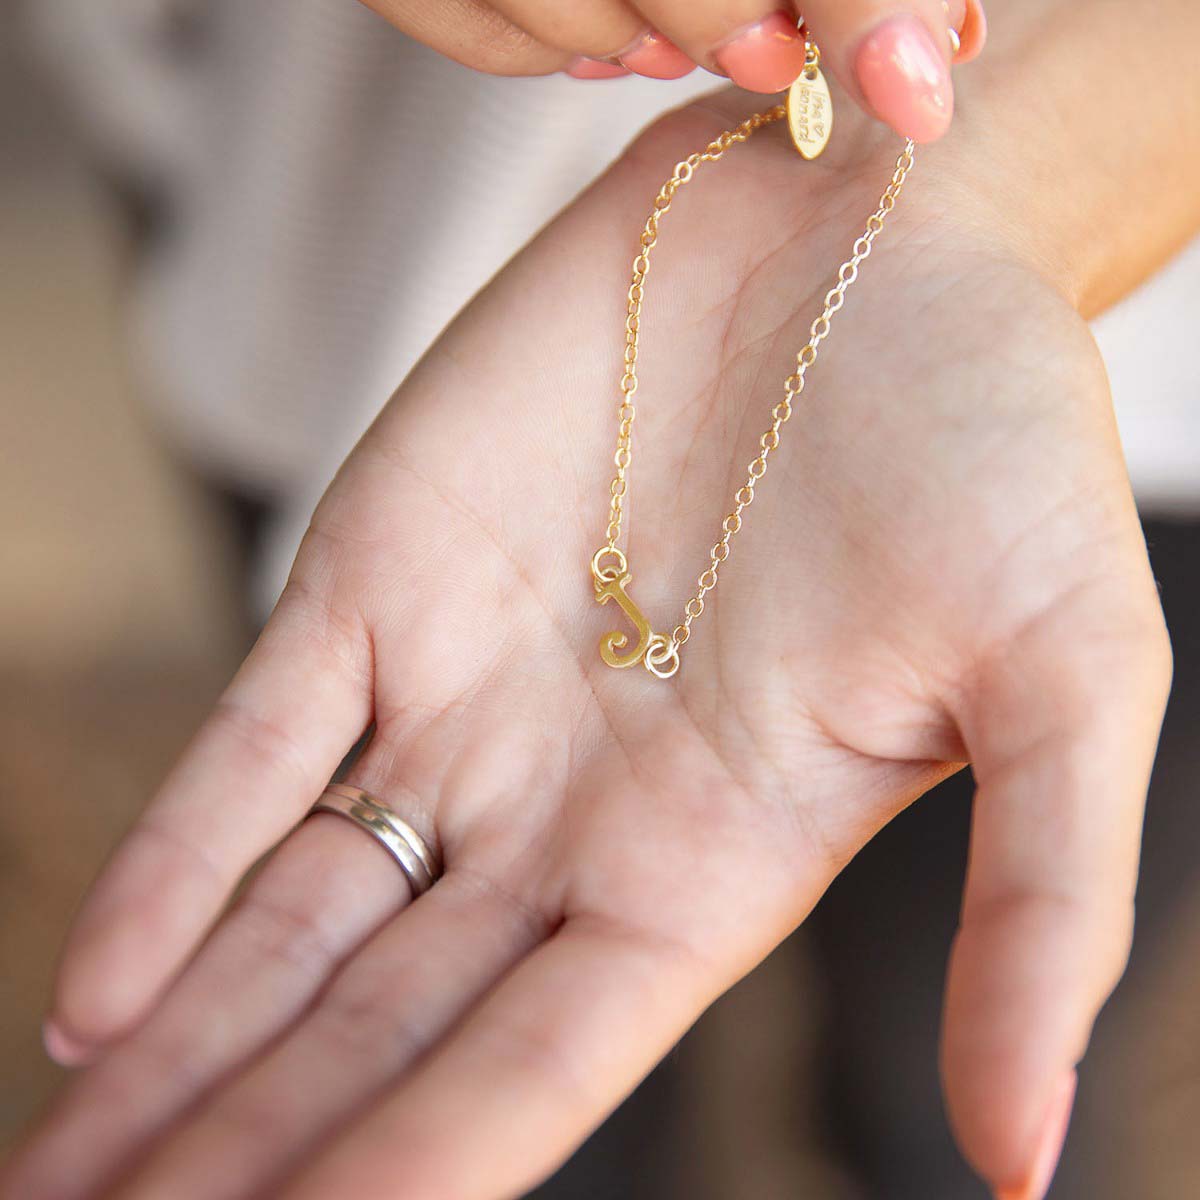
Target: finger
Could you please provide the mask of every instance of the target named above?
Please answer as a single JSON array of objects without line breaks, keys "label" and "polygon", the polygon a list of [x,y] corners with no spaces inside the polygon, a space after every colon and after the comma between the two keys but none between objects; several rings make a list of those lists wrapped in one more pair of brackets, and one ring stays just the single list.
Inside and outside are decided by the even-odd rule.
[{"label": "finger", "polygon": [[[951,1117],[964,1152],[1000,1197],[1042,1198],[1061,1147],[1076,1064],[1083,1055],[1094,1018],[1124,969],[1130,941],[1142,809],[1170,672],[1169,651],[1151,584],[1145,579],[1108,581],[1103,598],[1071,604],[1069,612],[1039,619],[986,665],[962,726],[979,783],[965,901],[949,973],[943,1049],[944,1074]],[[1141,597],[1119,608],[1110,597]],[[1063,647],[1081,647],[1072,659]]]},{"label": "finger", "polygon": [[581,54],[601,59],[615,55],[644,31],[644,22],[635,11],[621,0],[592,0],[588,3],[567,5],[547,4],[542,0],[491,0],[496,11],[529,34],[536,41],[571,54]]},{"label": "finger", "polygon": [[363,0],[367,5],[409,36],[459,63],[489,74],[519,76],[548,74],[565,67],[573,55],[568,52],[543,44],[483,0],[455,0],[451,3],[430,4],[427,0]]},{"label": "finger", "polygon": [[691,72],[696,64],[666,38],[646,25],[645,19],[623,0],[594,0],[587,4],[548,4],[543,0],[493,0],[496,9],[540,42],[571,53],[572,58],[566,67],[567,73],[579,78],[610,78],[630,72],[657,79],[677,79]]},{"label": "finger", "polygon": [[[978,0],[955,0],[951,6],[939,0],[813,0],[802,5],[807,29],[821,47],[822,61],[856,100],[903,135],[922,141],[934,140],[947,130],[953,113],[953,91],[949,70],[952,54],[950,28],[963,31],[963,61],[979,52],[985,27]],[[701,64],[716,66],[741,87],[760,92],[778,92],[788,87],[804,68],[804,42],[797,31],[795,11],[786,5],[740,0],[733,6],[711,0],[683,5],[677,0],[640,0],[638,7],[647,19]]]},{"label": "finger", "polygon": [[115,1047],[65,1091],[9,1170],[0,1194],[73,1200],[93,1194],[212,1085],[255,1053],[299,1017],[336,967],[370,932],[411,898],[407,882],[388,853],[348,822],[320,813],[302,825],[272,857],[145,1024],[131,1038]]},{"label": "finger", "polygon": [[697,63],[725,74],[741,88],[767,94],[788,88],[805,66],[805,42],[798,29],[796,11],[786,3],[769,0],[687,0],[638,0],[637,6],[648,24],[661,32]]},{"label": "finger", "polygon": [[987,24],[985,11],[981,0],[947,0],[948,15],[950,26],[957,34],[959,46],[954,58],[955,64],[963,64],[973,61],[982,51],[987,39]]},{"label": "finger", "polygon": [[244,872],[301,818],[371,718],[370,642],[291,585],[263,633],[217,707],[93,887],[68,938],[48,1025],[48,1043],[64,1045],[79,1059],[137,1023],[215,919]]},{"label": "finger", "polygon": [[454,1196],[458,1200],[491,1200],[518,1195],[553,1169],[620,1100],[728,982],[690,952],[652,937],[577,917],[517,967],[391,1099],[379,1103],[282,1193],[289,1200],[323,1200],[332,1195],[356,1196],[357,1200],[384,1200],[399,1195],[415,1200]]},{"label": "finger", "polygon": [[[174,1200],[233,1200],[272,1193],[281,1174],[322,1140],[332,1128],[357,1114],[448,1030],[514,962],[546,936],[546,921],[475,874],[448,873],[428,893],[376,935],[342,973],[312,1012],[272,1051],[212,1099],[119,1190],[113,1200],[148,1200],[168,1195]],[[209,1168],[213,1161],[223,1164],[219,1178]]]},{"label": "finger", "polygon": [[[903,136],[922,142],[937,140],[949,128],[955,107],[950,68],[955,53],[950,32],[965,29],[966,4],[959,0],[951,7],[936,0],[814,0],[804,6],[806,25],[821,46],[822,62],[856,100]],[[980,22],[972,21],[972,31],[983,28]],[[971,51],[978,52],[973,32]]]},{"label": "finger", "polygon": [[[629,1091],[711,1000],[764,957],[796,925],[860,842],[945,772],[937,764],[896,764],[883,773],[867,771],[843,788],[872,799],[868,818],[820,833],[792,807],[748,805],[734,828],[710,817],[743,795],[705,779],[695,756],[711,752],[677,744],[655,766],[669,780],[674,756],[690,754],[693,784],[686,794],[613,794],[606,781],[582,786],[575,799],[600,822],[596,845],[617,842],[619,861],[588,855],[584,863],[551,855],[532,894],[547,892],[573,913],[555,935],[518,963],[386,1099],[378,1100],[323,1157],[305,1166],[287,1200],[334,1196],[473,1199],[514,1195],[553,1168]],[[612,913],[651,913],[659,928],[631,927]],[[681,927],[703,931],[703,946],[666,931]],[[510,864],[529,862],[529,853],[504,853]],[[568,840],[573,822],[567,813],[561,829]],[[752,869],[756,886],[744,886]]]}]

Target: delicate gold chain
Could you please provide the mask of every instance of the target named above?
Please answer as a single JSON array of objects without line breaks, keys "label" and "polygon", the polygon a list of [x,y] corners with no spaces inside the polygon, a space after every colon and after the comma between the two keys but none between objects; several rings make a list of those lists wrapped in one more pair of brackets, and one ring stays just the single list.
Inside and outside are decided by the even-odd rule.
[{"label": "delicate gold chain", "polygon": [[753,116],[734,129],[723,133],[700,152],[677,164],[671,177],[661,188],[640,237],[641,250],[633,262],[631,283],[627,295],[627,316],[625,326],[624,372],[620,382],[621,403],[618,409],[618,436],[615,457],[616,473],[611,486],[611,504],[606,547],[616,553],[623,520],[623,504],[627,486],[627,472],[631,459],[632,428],[635,415],[633,398],[639,386],[636,370],[639,349],[639,330],[645,283],[650,267],[650,252],[657,242],[661,218],[670,208],[676,192],[691,179],[695,169],[703,163],[718,161],[733,144],[747,140],[758,129],[785,116],[784,106],[778,105],[770,110]]},{"label": "delicate gold chain", "polygon": [[844,304],[846,291],[857,278],[860,264],[868,257],[914,163],[915,144],[908,139],[875,211],[867,219],[865,231],[853,244],[851,256],[839,267],[836,284],[825,294],[823,309],[810,327],[810,338],[796,356],[796,369],[784,382],[784,396],[771,411],[771,425],[759,438],[759,454],[748,464],[746,481],[734,494],[734,507],[723,520],[721,538],[711,547],[709,564],[697,579],[697,592],[686,602],[683,618],[668,637],[653,633],[623,589],[630,579],[626,557],[617,544],[621,536],[632,449],[641,313],[652,248],[657,244],[660,222],[680,188],[690,181],[700,164],[718,161],[730,147],[751,137],[760,128],[787,116],[782,104],[745,120],[675,166],[672,175],[660,189],[640,237],[640,249],[633,262],[625,326],[624,370],[620,383],[620,403],[617,410],[618,432],[614,461],[616,471],[610,486],[610,509],[605,544],[594,554],[591,565],[598,600],[616,599],[638,629],[640,639],[635,651],[623,656],[616,653],[627,641],[622,634],[610,634],[602,644],[602,657],[612,666],[626,666],[642,659],[653,674],[669,678],[679,667],[679,650],[690,639],[692,623],[704,613],[706,597],[717,585],[720,567],[729,556],[731,541],[743,526],[742,514],[755,498],[757,484],[765,475],[769,456],[779,446],[781,427],[790,419],[796,398],[803,392],[808,369],[815,363],[821,342],[828,336],[832,317]]}]

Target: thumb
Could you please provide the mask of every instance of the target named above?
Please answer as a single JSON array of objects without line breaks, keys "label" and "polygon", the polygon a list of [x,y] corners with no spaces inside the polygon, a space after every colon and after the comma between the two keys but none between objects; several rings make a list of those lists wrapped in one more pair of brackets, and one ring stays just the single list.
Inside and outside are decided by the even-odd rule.
[{"label": "thumb", "polygon": [[807,0],[802,6],[807,27],[821,46],[822,63],[860,104],[903,136],[922,142],[934,141],[948,130],[954,110],[954,96],[950,73],[951,62],[964,62],[978,54],[987,35],[981,0],[843,0]]},{"label": "thumb", "polygon": [[1170,678],[1170,649],[1143,555],[1132,588],[1127,578],[1091,588],[1033,621],[982,666],[959,722],[978,780],[966,892],[949,972],[943,1040],[943,1073],[951,1119],[964,1152],[1001,1200],[1042,1200],[1054,1170],[1068,1122],[1075,1067],[1085,1051],[1093,1021],[1124,970],[1132,934],[1134,897],[1144,799]]}]

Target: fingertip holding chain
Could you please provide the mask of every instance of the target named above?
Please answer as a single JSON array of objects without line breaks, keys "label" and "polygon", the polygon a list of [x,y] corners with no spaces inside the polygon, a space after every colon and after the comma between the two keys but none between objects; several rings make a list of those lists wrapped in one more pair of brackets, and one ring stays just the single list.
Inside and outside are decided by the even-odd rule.
[{"label": "fingertip holding chain", "polygon": [[639,248],[632,265],[625,326],[624,367],[619,386],[618,427],[605,542],[592,558],[591,567],[598,601],[616,600],[639,632],[639,645],[616,662],[610,648],[625,645],[624,634],[608,634],[602,641],[602,657],[612,666],[628,666],[639,660],[655,677],[670,678],[679,670],[681,649],[690,639],[693,624],[705,612],[706,598],[717,586],[721,567],[730,555],[732,540],[744,525],[743,513],[754,502],[757,486],[766,473],[769,457],[780,445],[780,435],[806,385],[807,371],[815,364],[821,343],[828,337],[834,315],[843,307],[847,290],[857,279],[861,263],[867,258],[899,196],[915,160],[915,142],[907,140],[877,206],[838,271],[835,284],[827,291],[821,312],[810,325],[809,339],[797,354],[795,370],[784,380],[784,394],[771,411],[771,423],[759,438],[759,452],[748,466],[746,480],[733,496],[733,507],[721,523],[721,535],[709,551],[709,563],[697,578],[697,590],[685,604],[682,618],[669,635],[654,633],[625,589],[631,578],[625,554],[619,549],[631,463],[641,315],[652,251],[658,242],[661,221],[679,189],[691,181],[700,165],[718,161],[734,145],[748,140],[758,130],[789,115],[783,104],[754,115],[716,138],[704,149],[677,163],[656,197],[639,239]]}]

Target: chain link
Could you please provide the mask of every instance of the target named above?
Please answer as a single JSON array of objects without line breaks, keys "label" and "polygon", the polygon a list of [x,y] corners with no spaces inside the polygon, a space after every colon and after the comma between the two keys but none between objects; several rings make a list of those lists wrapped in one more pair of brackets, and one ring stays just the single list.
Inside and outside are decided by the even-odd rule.
[{"label": "chain link", "polygon": [[724,132],[701,151],[676,164],[672,175],[661,188],[640,236],[640,250],[633,263],[631,284],[627,294],[627,314],[625,328],[624,370],[620,383],[621,400],[617,410],[618,434],[614,460],[616,471],[610,487],[611,502],[605,547],[615,554],[621,533],[627,484],[627,473],[632,459],[632,429],[636,413],[634,397],[639,387],[636,370],[639,348],[639,331],[645,283],[650,267],[650,254],[658,240],[660,220],[669,210],[677,190],[691,180],[696,169],[704,163],[718,161],[734,143],[746,141],[758,129],[786,115],[784,106],[780,105],[753,116],[732,130]]},{"label": "chain link", "polygon": [[[743,528],[743,514],[755,498],[757,485],[766,473],[769,456],[780,445],[780,431],[792,415],[794,403],[804,390],[807,372],[817,359],[819,346],[829,334],[831,320],[844,304],[846,291],[856,281],[861,263],[867,258],[914,164],[915,143],[908,139],[876,209],[867,220],[865,231],[853,244],[851,256],[839,267],[836,284],[826,293],[822,311],[809,328],[810,338],[796,356],[796,369],[784,382],[784,396],[772,409],[770,426],[759,438],[759,454],[748,464],[746,481],[734,495],[734,508],[723,518],[721,536],[711,549],[709,564],[697,579],[697,591],[685,604],[683,617],[666,644],[673,653],[688,642],[693,624],[704,612],[706,596],[716,587],[721,566],[729,556],[732,538]],[[677,191],[692,179],[698,166],[719,160],[730,147],[751,137],[757,130],[786,116],[786,108],[780,105],[753,116],[676,165],[671,176],[660,189],[640,237],[640,249],[633,262],[625,328],[624,369],[620,384],[617,444],[613,459],[616,470],[610,488],[611,502],[605,544],[593,561],[593,571],[603,555],[625,570],[625,556],[619,549],[632,455],[632,431],[636,412],[634,400],[638,387],[637,369],[641,313],[652,250],[658,241],[660,220],[669,210]]]}]

